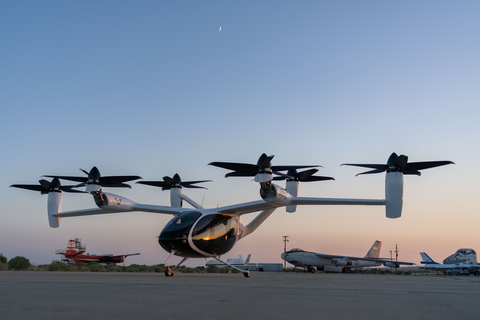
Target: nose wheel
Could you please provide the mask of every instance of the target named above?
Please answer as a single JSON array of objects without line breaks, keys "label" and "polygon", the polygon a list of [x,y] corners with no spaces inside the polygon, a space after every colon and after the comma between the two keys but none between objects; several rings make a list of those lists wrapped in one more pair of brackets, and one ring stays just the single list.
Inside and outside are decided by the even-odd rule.
[{"label": "nose wheel", "polygon": [[250,270],[247,269],[247,270],[248,271],[243,273],[245,277],[248,277],[246,278],[250,277]]},{"label": "nose wheel", "polygon": [[170,277],[174,275],[175,275],[176,270],[180,267],[183,262],[188,259],[188,256],[183,258],[182,261],[178,264],[172,269],[168,266],[168,263],[175,253],[177,251],[173,250],[172,250],[167,260],[164,265],[164,270],[165,276]]},{"label": "nose wheel", "polygon": [[172,271],[170,267],[165,267],[164,270],[165,276],[169,277],[174,275],[175,273],[176,272]]}]

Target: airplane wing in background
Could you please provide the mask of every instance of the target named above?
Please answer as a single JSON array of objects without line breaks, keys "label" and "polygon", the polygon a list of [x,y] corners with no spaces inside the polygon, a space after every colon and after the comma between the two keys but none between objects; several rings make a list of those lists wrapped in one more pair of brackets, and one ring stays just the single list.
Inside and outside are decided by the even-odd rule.
[{"label": "airplane wing in background", "polygon": [[370,261],[379,262],[383,263],[392,262],[399,265],[415,265],[415,263],[398,261],[393,261],[389,259],[385,258],[375,258],[357,257],[347,256],[331,255],[325,254],[315,253],[315,255],[321,258],[328,259],[352,260],[365,261]]}]

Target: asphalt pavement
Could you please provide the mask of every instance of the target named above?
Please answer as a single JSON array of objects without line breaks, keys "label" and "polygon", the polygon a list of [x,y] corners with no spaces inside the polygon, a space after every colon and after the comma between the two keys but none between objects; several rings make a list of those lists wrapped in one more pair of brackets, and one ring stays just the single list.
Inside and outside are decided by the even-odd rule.
[{"label": "asphalt pavement", "polygon": [[15,271],[0,271],[0,320],[43,319],[207,319],[211,320],[260,319],[401,319],[478,319],[480,315],[480,277],[468,276],[367,274],[285,273],[253,272],[249,279],[240,274],[186,274],[178,273],[172,277],[165,277],[163,273],[51,272]]}]

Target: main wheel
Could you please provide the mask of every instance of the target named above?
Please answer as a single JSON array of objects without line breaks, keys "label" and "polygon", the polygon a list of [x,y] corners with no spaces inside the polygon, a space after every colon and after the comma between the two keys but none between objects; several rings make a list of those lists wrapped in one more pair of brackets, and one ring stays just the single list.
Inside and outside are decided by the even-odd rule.
[{"label": "main wheel", "polygon": [[246,278],[250,277],[250,271],[248,270],[247,272],[243,273],[245,277],[248,277]]},{"label": "main wheel", "polygon": [[315,271],[316,271],[314,267],[311,267],[307,270],[311,273],[315,273]]},{"label": "main wheel", "polygon": [[173,276],[174,274],[171,270],[171,268],[169,267],[165,267],[164,270],[165,276],[170,277],[168,276]]}]

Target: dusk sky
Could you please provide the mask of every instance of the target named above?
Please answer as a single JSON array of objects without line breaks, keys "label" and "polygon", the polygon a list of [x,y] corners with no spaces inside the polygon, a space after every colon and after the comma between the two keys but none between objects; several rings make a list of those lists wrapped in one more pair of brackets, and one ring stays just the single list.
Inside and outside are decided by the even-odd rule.
[{"label": "dusk sky", "polygon": [[[364,256],[375,240],[383,241],[381,256],[387,258],[398,243],[399,260],[419,263],[421,250],[440,262],[461,247],[480,251],[479,165],[480,153],[480,1],[108,1],[0,1],[0,134],[2,184],[0,188],[0,252],[8,258],[23,255],[36,265],[59,259],[54,250],[65,249],[69,239],[81,238],[89,253],[142,253],[126,259],[126,264],[163,264],[169,255],[159,246],[156,238],[172,216],[139,212],[62,219],[59,229],[50,229],[47,217],[47,196],[31,191],[8,187],[13,184],[36,184],[42,175],[83,175],[79,168],[89,171],[95,165],[103,175],[138,175],[149,181],[179,173],[183,180],[213,180],[205,190],[183,190],[186,195],[210,208],[260,199],[259,186],[249,178],[223,178],[228,171],[207,165],[213,161],[256,163],[261,153],[274,154],[273,165],[323,165],[318,174],[336,178],[332,181],[300,184],[300,196],[384,199],[384,174],[356,176],[363,168],[339,166],[343,163],[385,163],[392,152],[408,155],[409,161],[452,160],[456,164],[422,171],[422,176],[405,176],[403,217],[387,220],[384,207],[342,206],[301,206],[294,215],[280,208],[256,231],[238,243],[225,258],[252,255],[251,262],[281,262],[282,236],[289,235],[288,247],[325,253]],[[140,203],[169,205],[169,193],[160,189],[132,183],[132,189],[104,189]],[[63,211],[96,207],[89,194],[63,194]],[[203,259],[190,259],[187,266],[204,265]],[[256,216],[251,214],[241,217],[244,224]]]}]

